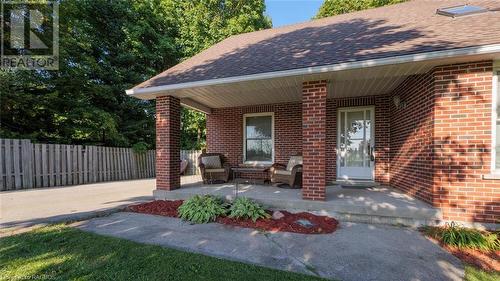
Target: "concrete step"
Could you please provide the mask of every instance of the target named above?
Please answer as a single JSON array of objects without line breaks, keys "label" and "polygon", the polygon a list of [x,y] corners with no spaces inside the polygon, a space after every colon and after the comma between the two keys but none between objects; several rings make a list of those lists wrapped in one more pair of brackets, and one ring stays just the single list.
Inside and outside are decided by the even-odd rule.
[{"label": "concrete step", "polygon": [[336,186],[336,185],[348,187],[375,187],[380,186],[380,183],[374,181],[368,180],[335,180],[337,181],[333,181],[329,186]]},{"label": "concrete step", "polygon": [[[399,225],[415,227],[426,225],[435,225],[441,222],[442,215],[440,210],[388,187],[361,189],[348,189],[337,186],[327,188],[327,201],[319,201],[301,200],[300,190],[281,190],[266,186],[252,186],[252,188],[262,188],[257,192],[246,190],[238,195],[250,198],[271,209],[281,209],[295,211],[307,211],[322,215],[332,216],[341,221]],[[230,187],[219,187],[215,186],[211,188],[188,188],[171,191],[155,190],[154,195],[156,199],[165,200],[185,200],[197,194],[211,194],[223,197],[227,200],[234,200],[234,190]]]}]

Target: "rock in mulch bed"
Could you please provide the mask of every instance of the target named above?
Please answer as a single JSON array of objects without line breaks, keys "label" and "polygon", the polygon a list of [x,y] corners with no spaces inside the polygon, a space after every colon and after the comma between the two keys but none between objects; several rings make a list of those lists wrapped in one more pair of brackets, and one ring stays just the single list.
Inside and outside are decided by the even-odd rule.
[{"label": "rock in mulch bed", "polygon": [[225,217],[221,217],[217,218],[217,222],[225,224],[268,231],[275,232],[289,232],[307,234],[322,234],[331,233],[335,231],[339,222],[333,218],[325,216],[319,216],[306,212],[296,213],[292,213],[285,211],[280,211],[284,216],[279,219],[260,219],[255,222],[249,219],[240,219]]},{"label": "rock in mulch bed", "polygon": [[[225,217],[217,217],[216,222],[223,224],[274,232],[289,232],[307,234],[322,234],[331,233],[335,231],[338,225],[338,221],[331,217],[315,215],[307,212],[296,213],[292,213],[285,211],[279,211],[280,215],[273,218],[265,219],[260,219],[255,222],[249,219],[241,219]],[[157,200],[155,201],[129,206],[126,210],[134,212],[172,217],[178,217],[177,209],[183,202],[183,200],[167,201],[169,200]],[[269,211],[270,215],[273,212]]]}]

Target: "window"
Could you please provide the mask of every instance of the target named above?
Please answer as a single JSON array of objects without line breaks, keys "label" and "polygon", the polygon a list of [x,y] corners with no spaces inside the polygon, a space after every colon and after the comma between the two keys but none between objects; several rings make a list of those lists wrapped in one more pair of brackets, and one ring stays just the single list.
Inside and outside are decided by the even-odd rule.
[{"label": "window", "polygon": [[273,139],[274,135],[274,117],[272,113],[260,113],[258,114],[248,114],[244,115],[244,161],[248,163],[262,162],[263,163],[272,163],[274,155]]},{"label": "window", "polygon": [[482,7],[469,5],[462,5],[460,6],[451,7],[445,8],[441,8],[437,10],[436,14],[452,17],[458,17],[463,16],[480,13],[486,12],[489,10],[487,9]]},{"label": "window", "polygon": [[500,71],[497,71],[493,79],[494,83],[493,92],[494,97],[493,100],[495,102],[493,106],[493,110],[494,126],[493,130],[494,134],[493,138],[494,142],[493,157],[494,161],[492,167],[495,172],[500,174]]}]

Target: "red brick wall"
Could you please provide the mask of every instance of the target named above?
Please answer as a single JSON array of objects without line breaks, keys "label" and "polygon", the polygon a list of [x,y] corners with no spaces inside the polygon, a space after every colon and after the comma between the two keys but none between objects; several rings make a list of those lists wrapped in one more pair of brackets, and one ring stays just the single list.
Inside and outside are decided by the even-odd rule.
[{"label": "red brick wall", "polygon": [[156,178],[157,189],[170,190],[176,189],[180,187],[180,103],[180,99],[170,96],[161,96],[156,98]]},{"label": "red brick wall", "polygon": [[399,109],[391,104],[391,185],[433,204],[442,209],[445,220],[472,221],[491,223],[498,222],[500,218],[500,180],[483,180],[482,176],[490,173],[491,160],[492,62],[476,62],[470,63],[442,66],[435,68],[427,74],[412,76],[407,79],[392,93],[392,97],[398,95],[407,106]]},{"label": "red brick wall", "polygon": [[213,109],[211,114],[208,114],[206,123],[207,129],[207,152],[214,153],[223,153],[227,160],[232,166],[236,166],[240,163],[242,163],[243,153],[243,135],[242,128],[243,124],[242,119],[242,108],[223,108],[219,109]]},{"label": "red brick wall", "polygon": [[284,103],[282,104],[261,105],[233,108],[228,108],[214,109],[210,115],[207,115],[207,151],[223,153],[231,165],[236,166],[243,162],[243,115],[250,113],[274,112],[275,132],[275,141],[274,145],[275,151],[275,162],[279,163],[286,164],[292,155],[300,155],[302,152],[302,122],[301,103]]},{"label": "red brick wall", "polygon": [[304,82],[302,88],[302,139],[303,143],[302,147],[303,161],[302,192],[303,199],[314,200],[325,200],[326,196],[326,128],[327,96],[327,82],[323,80],[317,81]]},{"label": "red brick wall", "polygon": [[[325,153],[326,157],[325,172],[327,182],[336,179],[336,122],[337,108],[342,107],[375,105],[376,171],[376,182],[389,183],[395,187],[443,209],[445,219],[465,221],[498,222],[500,217],[500,180],[483,180],[482,175],[490,173],[491,157],[491,124],[492,62],[487,62],[472,63],[438,67],[426,74],[410,76],[389,95],[346,99],[327,100]],[[243,147],[242,120],[243,113],[264,112],[275,112],[275,152],[276,161],[285,164],[291,156],[302,152],[302,103],[281,104],[252,106],[237,108],[214,109],[213,113],[207,117],[207,137],[208,151],[225,153],[232,165],[236,165],[242,162]],[[405,106],[396,109],[392,98],[398,94]]]},{"label": "red brick wall", "polygon": [[[285,103],[283,104],[262,105],[234,108],[213,109],[212,114],[207,115],[207,152],[223,152],[229,162],[234,166],[242,163],[243,143],[243,113],[274,112],[275,120],[275,154],[276,162],[286,165],[290,156],[302,153],[302,110],[301,103]],[[389,171],[390,167],[389,150],[390,129],[389,118],[389,110],[390,98],[386,96],[373,96],[369,97],[331,99],[327,99],[326,166],[326,179],[328,184],[336,179],[336,141],[337,129],[336,125],[337,107],[370,106],[375,106],[375,127],[376,151],[375,180],[385,184],[389,183]]]},{"label": "red brick wall", "polygon": [[408,78],[395,89],[391,96],[391,100],[396,96],[399,96],[401,101],[407,105],[397,108],[392,101],[390,103],[390,118],[391,136],[390,140],[391,170],[391,174],[390,185],[406,192],[429,203],[432,203],[432,107],[433,78],[431,74],[425,75],[415,75]]},{"label": "red brick wall", "polygon": [[434,193],[433,200],[435,205],[443,210],[445,219],[451,220],[488,222],[492,223],[500,221],[500,180],[483,180],[481,176],[491,173],[492,111],[492,61],[443,66],[434,69],[435,89],[433,98],[435,102],[433,139],[434,145]]}]

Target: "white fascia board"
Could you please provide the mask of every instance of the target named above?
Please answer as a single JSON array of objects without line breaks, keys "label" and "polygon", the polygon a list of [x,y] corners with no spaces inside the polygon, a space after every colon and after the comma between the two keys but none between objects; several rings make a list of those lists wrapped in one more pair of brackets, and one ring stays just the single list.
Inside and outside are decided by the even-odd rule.
[{"label": "white fascia board", "polygon": [[169,91],[190,88],[215,85],[267,79],[316,74],[346,70],[372,67],[432,60],[477,55],[500,53],[500,44],[487,45],[447,50],[421,53],[384,58],[343,63],[313,67],[301,68],[288,70],[262,73],[216,79],[205,80],[183,83],[142,88],[125,90],[127,94],[133,96],[147,95]]}]

